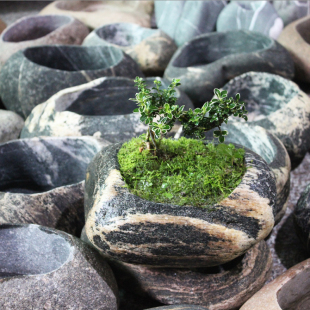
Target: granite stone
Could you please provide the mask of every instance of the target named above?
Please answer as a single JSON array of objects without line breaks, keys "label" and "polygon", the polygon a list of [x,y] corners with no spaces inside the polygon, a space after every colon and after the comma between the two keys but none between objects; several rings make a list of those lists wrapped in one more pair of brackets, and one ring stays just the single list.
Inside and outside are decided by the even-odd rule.
[{"label": "granite stone", "polygon": [[274,40],[260,33],[240,30],[240,31],[217,32],[209,34],[202,35],[188,42],[178,49],[172,58],[165,72],[164,76],[170,81],[174,78],[180,78],[182,84],[180,87],[192,100],[195,105],[200,106],[205,102],[213,97],[213,92],[214,88],[220,88],[231,79],[248,71],[268,72],[280,75],[290,79],[294,74],[294,64],[287,50]]},{"label": "granite stone", "polygon": [[310,98],[294,83],[277,75],[260,72],[248,72],[233,79],[222,88],[228,91],[228,96],[233,96],[240,92],[241,98],[246,104],[246,108],[248,111],[248,124],[258,125],[265,128],[280,139],[286,148],[291,160],[292,168],[296,168],[300,164],[306,153],[310,148]]},{"label": "granite stone", "polygon": [[0,145],[0,224],[10,223],[17,224],[24,223],[41,225],[56,228],[78,236],[84,224],[83,206],[84,200],[84,183],[86,168],[93,156],[106,144],[92,137],[68,138],[47,137],[15,140]]},{"label": "granite stone", "polygon": [[48,15],[44,16],[33,16],[21,18],[5,29],[0,37],[0,69],[9,58],[11,56],[18,51],[31,46],[48,45],[59,44],[80,45],[89,33],[88,28],[81,22],[69,16],[61,15]]},{"label": "granite stone", "polygon": [[89,82],[100,77],[109,76],[120,76],[132,78],[143,75],[136,62],[118,48],[110,46],[82,46],[55,45],[51,46],[43,46],[26,48],[12,55],[2,68],[0,75],[0,90],[1,98],[6,108],[15,112],[26,118],[36,105],[45,101],[60,90]]},{"label": "granite stone", "polygon": [[162,75],[175,51],[176,51],[177,47],[172,39],[160,29],[151,29],[139,26],[139,25],[128,23],[118,23],[101,26],[101,27],[96,29],[85,38],[83,45],[87,46],[100,45],[115,46],[122,49],[126,53],[132,57],[136,61],[143,73],[149,76]]},{"label": "granite stone", "polygon": [[32,224],[28,225],[0,225],[0,308],[14,310],[43,309],[47,310],[74,309],[86,310],[90,309],[111,310],[117,310],[118,296],[118,291],[114,276],[109,266],[96,251],[80,240],[68,234],[46,227]]},{"label": "granite stone", "polygon": [[158,203],[145,200],[130,193],[120,173],[117,155],[122,143],[118,143],[107,147],[97,154],[89,165],[87,170],[85,188],[85,217],[86,221],[85,230],[88,238],[93,245],[106,256],[115,259],[130,263],[142,264],[157,267],[188,268],[214,266],[230,261],[243,254],[251,247],[267,236],[271,231],[274,224],[276,195],[276,187],[273,174],[264,160],[258,155],[247,149],[245,156],[245,163],[248,168],[241,182],[229,196],[215,205],[204,208],[192,206],[182,206]]},{"label": "granite stone", "polygon": [[136,1],[55,1],[45,7],[40,13],[41,15],[52,14],[61,14],[73,16],[92,29],[97,28],[103,25],[120,22],[134,23],[146,27],[151,27],[151,16],[153,12],[153,1],[140,1],[134,0]]},{"label": "granite stone", "polygon": [[[111,142],[125,142],[133,137],[138,136],[146,132],[147,127],[140,122],[140,114],[132,111],[138,106],[128,98],[134,98],[138,90],[133,80],[127,78],[115,77],[104,77],[82,85],[63,90],[56,94],[44,103],[35,107],[28,118],[21,134],[22,138],[38,136],[82,136],[87,135],[99,137]],[[185,109],[193,108],[191,101],[183,92],[176,90],[176,95],[178,99],[176,104],[180,105],[185,105]],[[146,79],[147,86],[150,88],[154,86],[153,82],[155,77]],[[165,79],[159,78],[155,78],[161,81],[164,88],[167,88],[169,84]]]},{"label": "granite stone", "polygon": [[221,12],[218,17],[216,24],[217,31],[221,32],[233,30],[247,30],[259,32],[276,40],[283,28],[283,23],[282,19],[278,16],[277,12],[273,5],[268,1],[231,1]]},{"label": "granite stone", "polygon": [[0,143],[3,143],[18,138],[22,129],[24,125],[24,120],[17,114],[11,111],[3,110],[0,109]]},{"label": "granite stone", "polygon": [[215,30],[216,21],[220,12],[225,6],[227,1],[216,1],[212,0],[210,1],[155,1],[155,14],[157,26],[175,40],[176,44],[179,46],[199,35],[211,32]]}]

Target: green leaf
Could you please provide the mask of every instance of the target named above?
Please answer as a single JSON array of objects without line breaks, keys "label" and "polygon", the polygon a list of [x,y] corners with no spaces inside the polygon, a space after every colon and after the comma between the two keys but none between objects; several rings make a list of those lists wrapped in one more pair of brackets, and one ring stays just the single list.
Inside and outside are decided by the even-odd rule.
[{"label": "green leaf", "polygon": [[223,129],[222,134],[223,136],[227,136],[228,135],[228,131],[224,130]]},{"label": "green leaf", "polygon": [[240,100],[240,94],[238,92],[235,97],[237,101]]},{"label": "green leaf", "polygon": [[139,112],[139,108],[137,108],[132,111],[135,113]]},{"label": "green leaf", "polygon": [[172,199],[173,197],[174,196],[170,193],[164,193],[164,194],[168,199]]},{"label": "green leaf", "polygon": [[220,136],[219,139],[219,140],[222,144],[225,140],[224,136]]},{"label": "green leaf", "polygon": [[225,90],[224,89],[221,93],[221,97],[227,97],[227,91]]}]

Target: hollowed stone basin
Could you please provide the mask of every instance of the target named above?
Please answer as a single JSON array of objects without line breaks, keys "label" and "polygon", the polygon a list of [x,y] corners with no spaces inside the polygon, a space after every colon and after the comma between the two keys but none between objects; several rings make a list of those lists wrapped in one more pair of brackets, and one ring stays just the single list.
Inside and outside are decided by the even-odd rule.
[{"label": "hollowed stone basin", "polygon": [[143,75],[135,62],[118,48],[109,46],[82,46],[55,45],[53,46],[44,46],[28,48],[14,54],[3,67],[0,74],[0,88],[1,98],[4,104],[7,108],[16,112],[22,116],[27,117],[36,105],[45,101],[60,90],[70,87],[83,84],[104,76],[120,76],[132,78]]}]

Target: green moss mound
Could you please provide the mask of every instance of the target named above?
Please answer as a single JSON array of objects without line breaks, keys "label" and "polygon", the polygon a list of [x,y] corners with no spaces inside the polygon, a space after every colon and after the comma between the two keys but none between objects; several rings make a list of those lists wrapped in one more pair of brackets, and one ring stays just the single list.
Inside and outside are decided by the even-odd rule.
[{"label": "green moss mound", "polygon": [[180,205],[189,205],[202,207],[206,207],[216,203],[227,197],[239,184],[246,169],[244,162],[244,149],[237,149],[231,144],[222,144],[214,145],[212,142],[206,145],[200,140],[181,138],[179,140],[165,139],[161,139],[160,150],[156,153],[162,155],[154,156],[148,149],[141,152],[144,140],[142,136],[131,140],[123,145],[118,154],[118,158],[121,173],[131,193],[150,201]]}]

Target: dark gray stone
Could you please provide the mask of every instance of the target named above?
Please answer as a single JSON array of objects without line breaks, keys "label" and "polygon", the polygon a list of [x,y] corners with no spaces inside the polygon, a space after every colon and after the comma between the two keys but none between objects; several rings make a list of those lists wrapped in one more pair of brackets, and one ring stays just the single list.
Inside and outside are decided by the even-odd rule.
[{"label": "dark gray stone", "polygon": [[220,88],[231,79],[243,73],[250,71],[268,72],[277,74],[288,78],[292,78],[294,74],[294,64],[288,52],[282,46],[272,39],[260,33],[247,31],[230,31],[223,33],[214,33],[202,35],[188,42],[183,47],[179,48],[172,58],[165,72],[164,76],[170,81],[174,78],[180,78],[182,84],[180,87],[192,100],[195,105],[200,106],[206,101],[212,98],[214,88]]},{"label": "dark gray stone", "polygon": [[278,16],[277,12],[273,6],[269,1],[231,1],[221,12],[218,17],[216,25],[217,31],[221,32],[235,30],[247,30],[259,32],[276,40],[283,28],[283,23],[282,19]]},{"label": "dark gray stone", "polygon": [[2,68],[0,75],[0,92],[2,100],[7,109],[12,110],[24,117],[27,117],[36,105],[45,101],[60,90],[73,86],[80,85],[103,76],[122,76],[132,78],[143,75],[138,66],[131,58],[116,47],[104,46],[93,46],[89,47],[83,46],[53,45],[55,46],[43,46],[27,48],[16,53],[10,58]]},{"label": "dark gray stone", "polygon": [[11,141],[0,145],[0,224],[9,223],[32,223],[60,229],[72,234],[79,235],[84,224],[83,206],[84,200],[84,183],[86,168],[90,161],[103,145],[95,139],[90,137],[72,138],[57,138],[47,137]]},{"label": "dark gray stone", "polygon": [[[138,90],[133,80],[125,78],[107,77],[95,80],[86,84],[64,90],[55,95],[46,102],[35,107],[28,118],[21,134],[21,138],[40,136],[79,136],[90,135],[99,136],[104,139],[111,142],[123,142],[133,137],[138,136],[146,132],[147,127],[140,122],[140,114],[132,112],[138,105],[133,101],[128,98],[134,98]],[[183,92],[176,90],[176,95],[178,98],[176,104],[181,105],[185,105],[185,109],[193,108],[191,101]],[[147,86],[151,88],[154,86],[153,82],[155,78],[146,78]],[[159,78],[155,79],[162,81],[162,87],[167,88],[169,84],[165,79]]]},{"label": "dark gray stone", "polygon": [[102,26],[102,27],[96,29],[85,38],[83,45],[88,46],[100,45],[107,46],[115,46],[121,49],[135,60],[144,74],[149,76],[162,75],[175,51],[176,51],[177,47],[172,39],[160,29],[151,29],[139,26],[139,25],[128,23],[117,23]]},{"label": "dark gray stone", "polygon": [[148,201],[130,193],[121,175],[117,158],[117,154],[122,144],[118,143],[107,147],[97,154],[88,167],[85,188],[85,217],[86,221],[85,230],[88,238],[92,244],[106,256],[130,263],[142,264],[157,267],[173,267],[188,268],[218,265],[229,261],[243,254],[248,249],[269,234],[274,224],[276,191],[276,187],[273,175],[265,161],[258,155],[247,149],[245,161],[248,168],[241,182],[230,196],[210,208],[202,208],[191,206],[182,206],[165,204]]},{"label": "dark gray stone", "polygon": [[20,19],[5,29],[0,38],[0,68],[9,58],[12,55],[16,52],[27,47],[40,45],[61,44],[71,44],[80,45],[89,32],[88,28],[81,22],[69,16],[61,15],[47,15],[45,16],[31,16]]},{"label": "dark gray stone", "polygon": [[0,110],[0,143],[3,143],[18,138],[22,129],[24,125],[24,120],[17,114],[11,111],[4,110]]},{"label": "dark gray stone", "polygon": [[260,72],[249,72],[234,78],[222,88],[228,91],[228,96],[233,96],[239,92],[242,100],[245,101],[248,112],[248,124],[258,125],[265,128],[280,139],[286,148],[290,157],[293,169],[300,164],[306,153],[310,148],[310,100],[309,96],[300,90],[298,86],[294,83],[277,75]]},{"label": "dark gray stone", "polygon": [[80,240],[68,234],[47,227],[32,225],[0,225],[0,308],[14,310],[43,309],[84,309],[117,310],[118,294],[117,286],[111,269],[98,253]]},{"label": "dark gray stone", "polygon": [[220,12],[226,6],[226,1],[155,1],[155,13],[157,26],[175,40],[176,44],[179,46],[199,35],[211,32],[215,30],[216,21]]},{"label": "dark gray stone", "polygon": [[208,308],[200,306],[191,305],[187,305],[183,304],[184,305],[174,305],[159,307],[146,309],[149,310],[208,310]]}]

